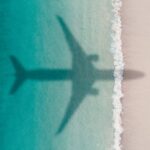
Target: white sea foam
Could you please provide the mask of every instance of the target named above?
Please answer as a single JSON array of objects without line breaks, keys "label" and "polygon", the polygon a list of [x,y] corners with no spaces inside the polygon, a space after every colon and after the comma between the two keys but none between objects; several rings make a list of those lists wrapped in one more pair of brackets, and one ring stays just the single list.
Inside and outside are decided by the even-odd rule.
[{"label": "white sea foam", "polygon": [[112,27],[112,39],[111,52],[113,53],[114,59],[114,68],[115,66],[114,72],[115,82],[114,86],[113,103],[113,108],[114,106],[113,113],[113,117],[114,135],[114,139],[113,150],[121,150],[121,135],[123,131],[122,124],[121,115],[122,111],[122,107],[121,98],[123,97],[122,88],[123,73],[124,67],[123,57],[122,50],[121,33],[121,18],[119,12],[120,14],[120,9],[122,5],[122,1],[120,0],[112,0],[113,10]]}]

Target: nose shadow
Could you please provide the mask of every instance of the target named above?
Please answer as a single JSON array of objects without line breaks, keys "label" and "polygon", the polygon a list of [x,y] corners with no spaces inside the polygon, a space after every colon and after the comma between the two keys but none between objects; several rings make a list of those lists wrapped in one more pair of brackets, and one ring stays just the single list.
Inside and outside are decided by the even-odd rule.
[{"label": "nose shadow", "polygon": [[124,75],[123,73],[124,80],[135,80],[141,78],[143,78],[145,75],[143,72],[134,70],[124,70]]}]

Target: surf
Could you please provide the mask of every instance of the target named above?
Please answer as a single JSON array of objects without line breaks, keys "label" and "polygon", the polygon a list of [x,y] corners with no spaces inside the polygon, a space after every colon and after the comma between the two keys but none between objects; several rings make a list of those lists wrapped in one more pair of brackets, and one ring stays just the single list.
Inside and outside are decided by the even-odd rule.
[{"label": "surf", "polygon": [[112,39],[111,52],[112,52],[114,59],[114,76],[115,80],[114,87],[113,102],[113,120],[114,134],[114,138],[113,149],[116,150],[121,150],[121,135],[123,131],[122,124],[121,115],[122,111],[122,107],[121,98],[123,97],[122,88],[123,73],[124,69],[124,65],[122,49],[121,32],[122,32],[121,27],[121,17],[119,13],[120,10],[122,5],[122,1],[120,0],[112,0],[112,4],[113,8],[112,12],[113,16],[112,21],[112,35],[111,33]]}]

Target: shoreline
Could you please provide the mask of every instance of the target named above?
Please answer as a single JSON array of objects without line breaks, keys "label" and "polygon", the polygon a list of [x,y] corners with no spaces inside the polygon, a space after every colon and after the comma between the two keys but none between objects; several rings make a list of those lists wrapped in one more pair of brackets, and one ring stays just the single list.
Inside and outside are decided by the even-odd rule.
[{"label": "shoreline", "polygon": [[150,144],[149,142],[150,138],[150,121],[149,117],[150,111],[150,82],[149,84],[150,78],[150,18],[148,17],[150,13],[150,1],[144,0],[136,1],[138,0],[128,0],[124,1],[121,10],[122,30],[122,34],[123,52],[125,64],[125,69],[136,70],[142,72],[146,75],[141,78],[128,81],[126,80],[123,81],[123,89],[124,97],[122,100],[123,109],[122,118],[123,127],[124,131],[122,135],[122,150],[142,150],[144,147],[144,150],[150,150]]},{"label": "shoreline", "polygon": [[114,93],[112,97],[113,99],[113,122],[114,132],[113,149],[116,150],[121,150],[121,135],[123,130],[122,127],[122,122],[121,118],[122,108],[121,99],[123,94],[122,93],[122,84],[123,76],[124,65],[122,49],[121,32],[122,32],[121,25],[121,17],[119,12],[120,12],[122,5],[122,1],[120,0],[112,0],[112,4],[113,8],[112,13],[113,13],[112,24],[112,40],[111,51],[113,55],[114,63],[114,79],[115,77],[114,86],[114,90],[113,88]]}]

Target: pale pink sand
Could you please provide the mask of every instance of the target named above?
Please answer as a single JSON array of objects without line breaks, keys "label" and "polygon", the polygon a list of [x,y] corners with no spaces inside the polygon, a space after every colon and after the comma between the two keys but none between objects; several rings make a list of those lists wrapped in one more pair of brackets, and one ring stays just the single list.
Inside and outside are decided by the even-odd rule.
[{"label": "pale pink sand", "polygon": [[124,67],[127,69],[132,69],[144,72],[145,73],[145,77],[130,81],[124,81],[123,84],[124,99],[123,100],[123,122],[124,132],[122,136],[122,140],[123,150],[150,150],[150,0],[124,0],[121,13],[122,19],[123,30],[122,34],[123,48],[124,57],[126,66]]}]

